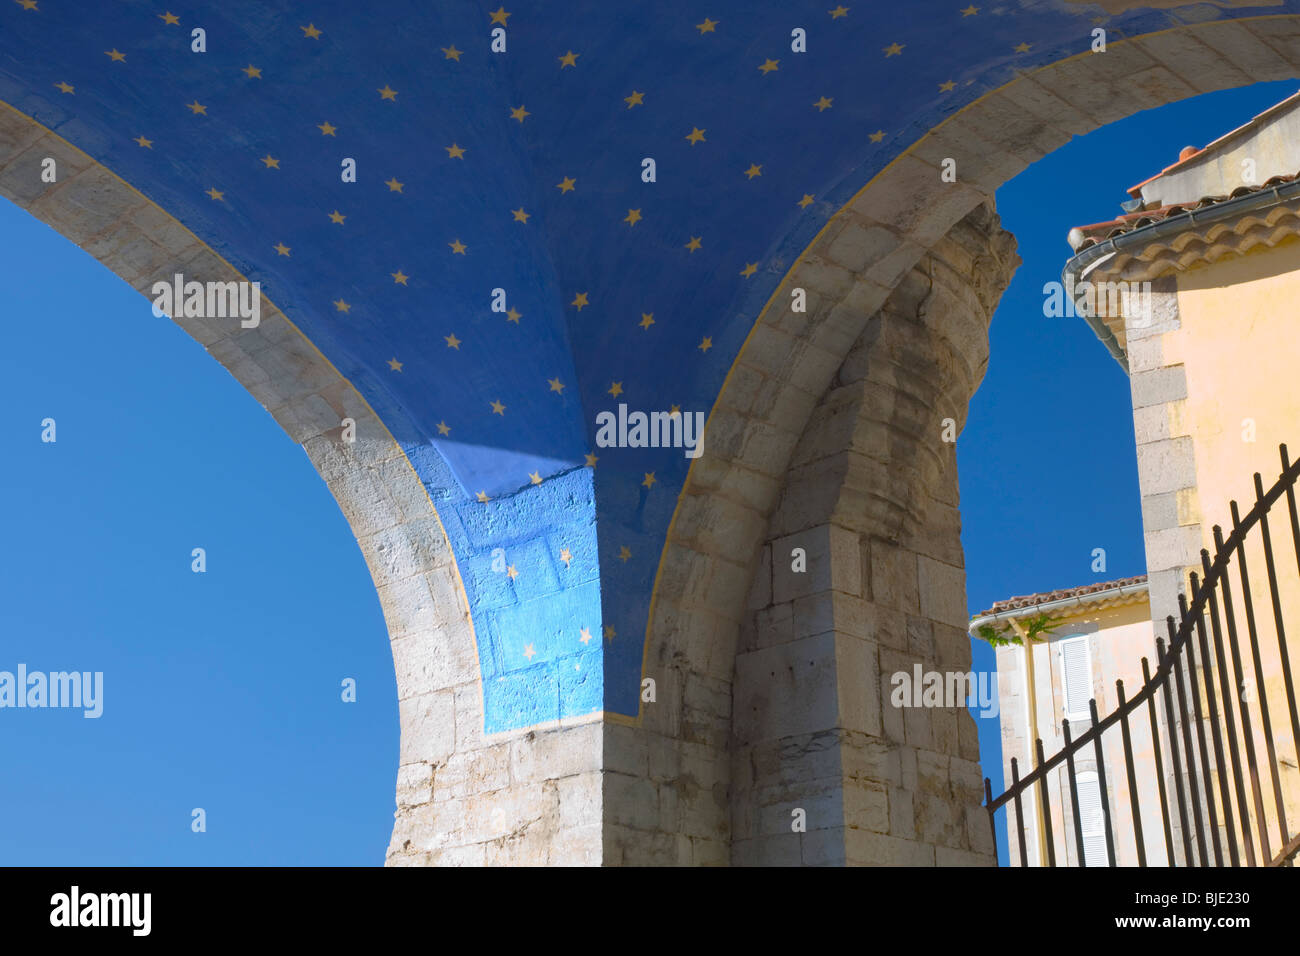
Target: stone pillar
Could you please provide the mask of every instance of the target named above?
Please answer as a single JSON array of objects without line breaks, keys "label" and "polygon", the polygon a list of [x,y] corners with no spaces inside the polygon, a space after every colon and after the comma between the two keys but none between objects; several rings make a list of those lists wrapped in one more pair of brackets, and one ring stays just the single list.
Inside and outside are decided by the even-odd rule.
[{"label": "stone pillar", "polygon": [[[993,864],[993,848],[984,811],[976,727],[966,708],[896,708],[890,704],[891,674],[914,670],[968,673],[971,666],[954,445],[944,439],[945,419],[953,438],[988,362],[987,327],[996,302],[1018,262],[1012,237],[1002,230],[990,206],[980,206],[922,258],[868,323],[819,404],[795,452],[767,536],[736,661],[732,733],[732,862],[739,864]],[[806,832],[795,832],[796,811],[806,815]]]}]

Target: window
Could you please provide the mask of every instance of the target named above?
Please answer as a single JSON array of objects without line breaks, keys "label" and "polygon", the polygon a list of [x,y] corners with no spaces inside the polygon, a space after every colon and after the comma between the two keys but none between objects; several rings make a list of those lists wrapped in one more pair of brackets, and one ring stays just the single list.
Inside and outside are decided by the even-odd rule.
[{"label": "window", "polygon": [[1078,792],[1077,796],[1082,830],[1084,849],[1084,865],[1088,867],[1109,866],[1109,861],[1105,837],[1105,828],[1101,794],[1098,777],[1096,771],[1088,770],[1078,774],[1076,779]]},{"label": "window", "polygon": [[[1090,721],[1089,703],[1093,696],[1089,637],[1085,635],[1063,639],[1058,642],[1061,662],[1063,697],[1063,716],[1075,725],[1080,721]],[[1072,736],[1078,736],[1077,730]]]}]

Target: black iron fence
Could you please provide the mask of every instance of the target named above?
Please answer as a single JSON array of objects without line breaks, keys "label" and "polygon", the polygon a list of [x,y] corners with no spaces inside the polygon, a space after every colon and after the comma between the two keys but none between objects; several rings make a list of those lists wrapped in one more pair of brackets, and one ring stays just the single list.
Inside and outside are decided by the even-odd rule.
[{"label": "black iron fence", "polygon": [[[1300,462],[1291,463],[1282,445],[1280,479],[1266,492],[1258,472],[1254,476],[1256,502],[1243,518],[1231,502],[1232,531],[1225,539],[1219,526],[1213,528],[1215,555],[1201,551],[1201,572],[1189,574],[1191,601],[1179,594],[1179,620],[1167,617],[1168,643],[1158,638],[1156,672],[1142,659],[1143,687],[1127,698],[1122,681],[1116,681],[1116,708],[1102,719],[1094,697],[1086,729],[1075,737],[1069,720],[1061,720],[1063,748],[1045,759],[1042,738],[1035,740],[1035,768],[1022,778],[1016,757],[1010,760],[1012,785],[996,799],[985,779],[986,806],[996,848],[996,813],[1007,808],[1009,840],[1017,847],[1020,866],[1030,866],[1026,842],[1027,825],[1038,833],[1039,865],[1118,865],[1121,853],[1140,866],[1289,865],[1300,850],[1296,803],[1300,795],[1300,726],[1286,632],[1287,621],[1300,628],[1300,530],[1295,491]],[[1296,575],[1285,575],[1275,554],[1274,532],[1290,535],[1292,547],[1280,553],[1285,568],[1294,550]],[[1285,497],[1289,528],[1270,528],[1269,513]],[[1059,858],[1053,808],[1061,823]],[[1146,747],[1134,758],[1137,737]]]}]

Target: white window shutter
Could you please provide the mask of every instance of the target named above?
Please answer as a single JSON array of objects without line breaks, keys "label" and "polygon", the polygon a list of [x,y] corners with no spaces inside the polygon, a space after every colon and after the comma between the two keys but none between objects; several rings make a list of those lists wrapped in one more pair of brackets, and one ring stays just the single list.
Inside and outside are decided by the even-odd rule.
[{"label": "white window shutter", "polygon": [[1093,696],[1091,662],[1088,636],[1064,639],[1059,642],[1062,666],[1062,683],[1064,695],[1063,715],[1073,724],[1077,721],[1090,719],[1089,703]]},{"label": "white window shutter", "polygon": [[1077,776],[1078,800],[1085,855],[1084,865],[1089,867],[1109,865],[1105,836],[1105,828],[1098,776],[1095,771],[1084,771]]}]

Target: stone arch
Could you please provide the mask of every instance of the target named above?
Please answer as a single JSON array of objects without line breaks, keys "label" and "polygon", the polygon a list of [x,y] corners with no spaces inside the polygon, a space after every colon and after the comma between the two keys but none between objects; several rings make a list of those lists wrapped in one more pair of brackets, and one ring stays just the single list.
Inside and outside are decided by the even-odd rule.
[{"label": "stone arch", "polygon": [[[731,859],[733,694],[736,659],[756,571],[799,443],[837,375],[880,344],[860,341],[900,284],[916,282],[915,267],[1006,180],[1074,136],[1140,111],[1202,92],[1299,75],[1300,16],[1284,14],[1181,26],[1161,33],[1111,42],[1105,55],[1084,54],[1024,75],[952,116],[891,163],[827,224],[790,271],[758,318],[709,417],[709,453],[694,463],[664,546],[646,640],[643,669],[659,679],[658,703],[632,722],[601,715],[560,727],[484,738],[474,636],[457,570],[432,504],[397,443],[352,387],[269,302],[259,330],[220,329],[195,319],[180,324],[235,375],[310,454],[354,529],[378,588],[393,642],[402,709],[403,758],[390,862],[538,861],[724,863]],[[17,112],[0,106],[0,192],[86,249],[137,289],[175,265],[199,279],[239,278],[232,269],[172,218],[85,155]],[[877,539],[906,541],[909,526],[956,545],[956,527],[905,507]],[[895,452],[913,463],[919,481],[941,491],[952,473],[949,459],[904,446]],[[72,175],[47,191],[23,164],[53,154]],[[435,777],[465,805],[416,814],[407,809],[430,806]],[[356,420],[365,441],[341,450],[333,433],[344,413]],[[793,287],[808,290],[809,312],[795,315],[785,307]],[[946,157],[957,160],[958,183],[941,183],[938,169]],[[968,395],[954,395],[952,415],[960,422]],[[976,356],[979,335],[958,350]],[[493,823],[496,809],[512,820]]]},{"label": "stone arch", "polygon": [[[378,593],[390,637],[397,679],[401,730],[401,758],[397,781],[398,819],[389,856],[402,858],[408,835],[403,825],[404,811],[439,762],[482,746],[482,696],[473,626],[456,563],[437,512],[401,447],[361,395],[278,309],[263,296],[260,325],[243,330],[237,320],[173,319],[241,383],[305,452],[330,489],[356,537]],[[79,149],[7,104],[0,103],[0,194],[68,238],[148,298],[153,281],[176,272],[199,281],[243,281],[244,277],[173,217]],[[62,174],[56,184],[40,182],[42,158],[54,157]],[[341,442],[344,417],[355,421],[355,444]]]},{"label": "stone arch", "polygon": [[[1104,54],[1085,53],[1024,74],[953,115],[894,160],[832,218],[796,262],[757,319],[710,414],[707,429],[709,453],[693,464],[669,530],[647,625],[645,672],[663,674],[672,690],[669,706],[643,710],[638,726],[618,729],[618,746],[663,754],[664,765],[710,797],[678,801],[676,820],[662,829],[731,844],[730,801],[716,796],[732,789],[732,695],[739,642],[765,538],[797,445],[806,434],[815,410],[867,327],[919,261],[967,215],[991,201],[996,188],[1070,139],[1136,113],[1205,92],[1300,76],[1300,17],[1294,13],[1181,25],[1158,33],[1112,41]],[[797,287],[808,291],[808,313],[790,312],[790,292]],[[957,161],[958,182],[942,183],[939,169],[948,157]],[[953,396],[953,416],[963,423],[969,394]],[[977,293],[987,294],[996,283],[972,277]],[[958,525],[944,531],[960,556]],[[686,845],[679,841],[675,862],[691,862]],[[659,788],[680,790],[666,769]],[[973,356],[988,345],[982,340],[966,343]],[[964,571],[952,584],[960,586],[964,609]],[[651,841],[635,843],[648,854]]]}]

